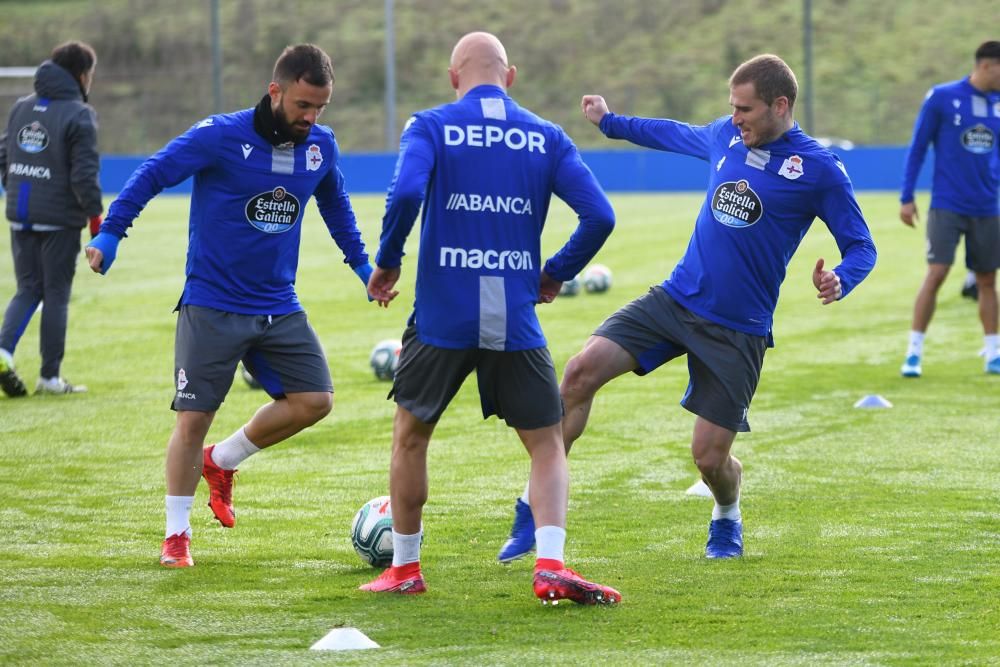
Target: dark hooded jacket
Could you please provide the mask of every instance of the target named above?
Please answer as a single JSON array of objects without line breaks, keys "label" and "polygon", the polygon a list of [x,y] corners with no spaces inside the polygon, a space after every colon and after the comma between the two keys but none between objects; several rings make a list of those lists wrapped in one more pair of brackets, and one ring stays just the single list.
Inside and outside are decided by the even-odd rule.
[{"label": "dark hooded jacket", "polygon": [[67,70],[47,59],[37,70],[34,83],[35,93],[19,99],[11,110],[5,131],[0,137],[0,179],[6,191],[6,216],[11,222],[20,223],[28,230],[34,225],[77,228],[85,226],[89,217],[97,215],[103,211],[99,178],[99,156],[97,148],[97,118],[94,109],[86,103],[79,83]]}]

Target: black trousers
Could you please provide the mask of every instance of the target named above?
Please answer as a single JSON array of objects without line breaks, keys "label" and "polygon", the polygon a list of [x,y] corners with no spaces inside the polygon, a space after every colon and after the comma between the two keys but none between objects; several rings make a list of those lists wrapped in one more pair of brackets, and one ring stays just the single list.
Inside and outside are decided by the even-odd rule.
[{"label": "black trousers", "polygon": [[5,312],[0,334],[0,347],[13,354],[18,343],[40,303],[44,302],[40,328],[41,377],[49,378],[59,376],[61,363],[64,356],[68,317],[68,308],[77,259],[81,245],[81,228],[67,228],[59,231],[11,231],[11,245],[17,289]]}]

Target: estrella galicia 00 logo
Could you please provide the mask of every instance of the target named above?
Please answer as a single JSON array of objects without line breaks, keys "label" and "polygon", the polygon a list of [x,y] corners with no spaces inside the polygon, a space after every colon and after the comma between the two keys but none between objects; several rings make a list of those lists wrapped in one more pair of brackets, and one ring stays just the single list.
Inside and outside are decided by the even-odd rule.
[{"label": "estrella galicia 00 logo", "polygon": [[736,228],[747,227],[756,223],[761,217],[763,213],[763,206],[759,197],[752,189],[746,180],[741,180],[734,182],[726,182],[719,185],[712,196],[712,214],[717,221],[725,225]]},{"label": "estrella galicia 00 logo", "polygon": [[962,133],[961,138],[962,144],[965,149],[976,154],[984,154],[992,152],[995,144],[995,137],[991,129],[980,123],[968,129]]},{"label": "estrella galicia 00 logo", "polygon": [[21,128],[18,132],[17,139],[19,148],[23,151],[30,154],[36,154],[42,152],[47,146],[49,142],[49,136],[45,128],[37,120]]},{"label": "estrella galicia 00 logo", "polygon": [[298,200],[293,194],[279,185],[274,190],[258,194],[247,202],[245,210],[247,220],[256,228],[267,233],[284,233],[293,227],[298,219],[301,208]]}]

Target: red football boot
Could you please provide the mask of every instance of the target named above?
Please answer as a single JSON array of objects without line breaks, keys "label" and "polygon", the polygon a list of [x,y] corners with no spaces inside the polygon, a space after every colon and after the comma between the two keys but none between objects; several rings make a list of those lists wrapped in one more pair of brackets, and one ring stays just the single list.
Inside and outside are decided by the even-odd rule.
[{"label": "red football boot", "polygon": [[[621,601],[621,594],[615,589],[591,582],[584,579],[574,571],[568,568],[548,568],[546,564],[536,564],[533,583],[534,593],[545,604],[551,602],[554,606],[559,600],[567,599],[579,604],[590,605],[607,605],[616,604]],[[551,563],[558,564],[558,560]]]},{"label": "red football boot", "polygon": [[388,568],[376,579],[359,587],[360,590],[383,593],[412,594],[424,593],[427,589],[421,573],[419,563],[412,563],[406,565]]},{"label": "red football boot", "polygon": [[160,564],[165,567],[176,568],[192,567],[194,563],[189,551],[190,541],[189,536],[185,533],[180,533],[167,537],[164,541],[161,549]]},{"label": "red football boot", "polygon": [[232,528],[235,524],[235,511],[232,504],[232,492],[234,476],[237,470],[224,470],[214,463],[211,455],[215,445],[204,448],[202,475],[207,483],[210,491],[210,496],[208,504],[215,516],[224,528]]}]

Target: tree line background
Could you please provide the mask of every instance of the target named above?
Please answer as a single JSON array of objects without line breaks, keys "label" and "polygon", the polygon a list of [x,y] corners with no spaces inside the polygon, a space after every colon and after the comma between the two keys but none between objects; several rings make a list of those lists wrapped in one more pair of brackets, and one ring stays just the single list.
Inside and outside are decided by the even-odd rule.
[{"label": "tree line background", "polygon": [[[462,33],[483,29],[499,35],[520,75],[511,93],[520,103],[564,127],[581,147],[609,145],[582,117],[577,106],[582,93],[602,93],[616,112],[704,123],[729,112],[727,78],[737,64],[760,52],[781,54],[805,84],[801,0],[508,0],[496,4],[470,0],[395,0],[395,29],[398,132],[411,112],[455,99],[445,74],[451,49]],[[57,43],[73,38],[89,42],[98,51],[99,65],[90,97],[101,121],[100,142],[102,153],[149,154],[213,110],[209,0],[0,0],[0,67],[38,65]],[[999,39],[997,0],[963,0],[954,4],[930,0],[813,0],[813,28],[814,135],[840,137],[865,145],[903,144],[909,140],[913,121],[929,85],[966,76],[972,70],[974,49],[986,39]],[[288,43],[315,42],[332,56],[336,78],[332,104],[320,121],[332,126],[344,151],[384,151],[384,3],[378,0],[221,0],[224,108],[229,111],[254,105],[265,92],[275,58]],[[6,112],[16,97],[30,92],[31,80],[0,80],[0,107]],[[801,89],[798,119],[804,120]]]}]

